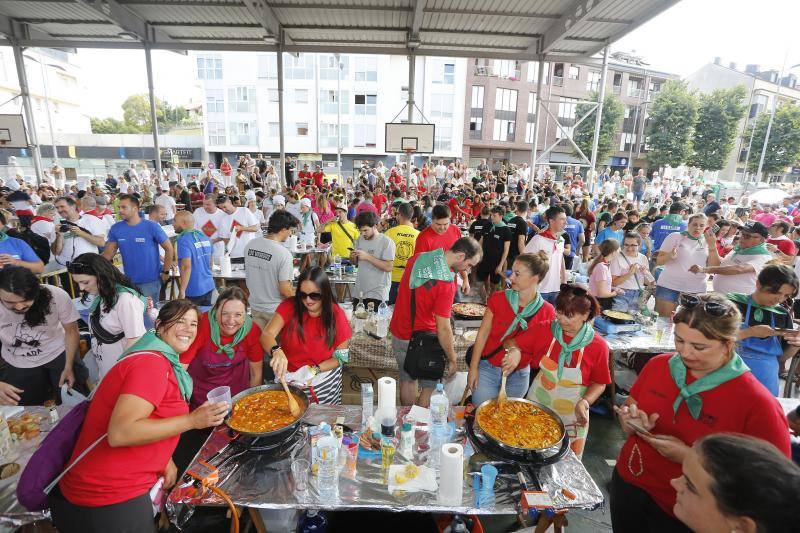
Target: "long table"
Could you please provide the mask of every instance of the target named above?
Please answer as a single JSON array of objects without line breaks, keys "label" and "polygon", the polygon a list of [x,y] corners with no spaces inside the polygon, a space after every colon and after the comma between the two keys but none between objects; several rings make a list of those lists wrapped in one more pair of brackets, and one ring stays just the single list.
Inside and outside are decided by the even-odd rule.
[{"label": "long table", "polygon": [[[489,507],[475,508],[470,479],[466,476],[462,501],[459,505],[445,505],[439,502],[436,491],[411,492],[401,491],[390,493],[386,484],[379,453],[359,451],[355,476],[339,478],[337,495],[333,500],[321,498],[313,475],[309,475],[309,489],[301,493],[295,492],[290,469],[291,461],[296,458],[311,459],[306,425],[317,425],[324,421],[332,424],[341,417],[346,427],[359,428],[361,421],[361,406],[336,406],[312,404],[304,416],[300,439],[279,458],[250,452],[225,462],[220,461],[226,455],[216,455],[232,440],[229,430],[222,425],[213,431],[187,470],[194,470],[203,462],[220,463],[218,487],[224,491],[236,505],[253,509],[301,509],[356,510],[374,509],[393,512],[410,511],[481,514],[517,514],[521,488],[515,471],[501,471],[495,486],[495,503]],[[535,475],[535,482],[552,497],[556,507],[594,509],[603,503],[602,493],[582,464],[572,452],[568,451],[566,456],[552,465],[528,470],[528,474]],[[191,481],[184,478],[168,497],[167,510],[172,521],[180,528],[191,515],[195,506],[222,506],[225,502],[218,496],[210,492],[197,496]],[[466,437],[463,428],[457,428],[452,441],[464,443]],[[425,425],[417,429],[416,439],[427,439]],[[394,464],[409,462],[397,452]],[[567,498],[562,491],[566,488],[575,495],[574,499]],[[408,408],[398,408],[398,419],[404,415]]]}]

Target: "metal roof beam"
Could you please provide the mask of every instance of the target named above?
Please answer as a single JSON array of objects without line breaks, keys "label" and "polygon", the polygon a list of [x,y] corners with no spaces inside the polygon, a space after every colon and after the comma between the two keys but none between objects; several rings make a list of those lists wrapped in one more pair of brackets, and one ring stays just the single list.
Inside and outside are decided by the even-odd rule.
[{"label": "metal roof beam", "polygon": [[229,2],[222,0],[195,0],[188,4],[185,0],[118,0],[119,3],[125,5],[156,5],[160,6],[197,7],[245,7],[245,2]]},{"label": "metal roof beam", "polygon": [[365,11],[407,12],[413,11],[411,7],[402,6],[357,5],[345,5],[319,4],[278,3],[270,3],[273,9],[296,9],[309,10],[334,9],[338,11],[342,10]]},{"label": "metal roof beam", "polygon": [[225,28],[223,27],[240,28],[261,28],[263,25],[256,23],[248,23],[210,22],[151,22],[150,25],[158,27],[182,27],[199,28],[206,27],[211,28],[218,27]]},{"label": "metal roof beam", "polygon": [[419,34],[424,14],[424,8],[427,0],[416,0],[414,5],[413,16],[410,27],[409,39],[419,40]]},{"label": "metal roof beam", "polygon": [[[295,30],[332,31],[352,31],[361,29],[361,27],[355,26],[337,26],[315,25],[286,25],[282,27],[288,31]],[[504,37],[515,37],[522,38],[539,37],[537,34],[514,32],[472,31],[468,35]],[[464,31],[460,30],[429,28],[420,28],[418,33],[432,33],[465,35]],[[370,30],[379,32],[388,31],[400,32],[409,30],[403,27],[374,27]]]},{"label": "metal roof beam", "polygon": [[137,39],[141,41],[171,41],[172,39],[166,34],[149,26],[147,22],[129,9],[121,5],[115,0],[76,0],[81,4],[87,6],[104,19],[120,27],[126,32],[130,33]]},{"label": "metal roof beam", "polygon": [[272,7],[264,0],[247,0],[244,6],[261,25],[267,32],[269,36],[278,41],[283,38],[286,44],[291,44],[291,39],[281,30],[283,29]]},{"label": "metal roof beam", "polygon": [[460,9],[456,10],[439,8],[426,8],[424,12],[435,14],[460,15],[490,16],[511,17],[525,19],[554,20],[559,18],[559,15],[555,14],[531,13],[525,13],[502,11],[490,11],[474,9]]},{"label": "metal roof beam", "polygon": [[4,35],[11,39],[25,40],[30,39],[51,39],[52,37],[47,33],[32,27],[26,23],[20,21],[20,20],[11,18],[0,13],[0,35]]},{"label": "metal roof beam", "polygon": [[557,42],[564,38],[568,31],[576,25],[589,19],[592,11],[610,0],[579,0],[566,12],[545,31],[544,37],[540,40],[539,47],[539,53],[546,54],[551,52],[556,48]]}]

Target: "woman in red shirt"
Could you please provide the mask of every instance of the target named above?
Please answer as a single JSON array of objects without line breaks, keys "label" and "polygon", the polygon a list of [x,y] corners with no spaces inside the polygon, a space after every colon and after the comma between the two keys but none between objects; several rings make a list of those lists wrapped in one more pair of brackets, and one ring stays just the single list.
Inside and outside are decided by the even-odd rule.
[{"label": "woman in red shirt", "polygon": [[229,179],[231,177],[232,173],[232,167],[227,158],[223,158],[223,160],[220,166],[220,170],[224,177]]},{"label": "woman in red shirt", "polygon": [[[156,532],[149,492],[160,476],[164,478],[164,488],[171,488],[176,480],[177,470],[171,458],[182,432],[220,425],[229,407],[228,403],[204,404],[190,413],[187,403],[192,394],[192,380],[179,362],[178,354],[189,348],[197,332],[198,314],[195,306],[187,300],[172,300],[160,310],[154,329],[147,333],[126,352],[127,356],[111,368],[99,385],[89,408],[70,461],[73,466],[50,495],[49,502],[54,524],[60,533],[104,533],[112,531]],[[77,464],[76,456],[94,446]]]},{"label": "woman in red shirt", "polygon": [[321,267],[315,267],[302,272],[298,280],[298,289],[294,298],[285,300],[277,307],[275,315],[263,331],[260,344],[271,356],[270,365],[278,379],[282,378],[308,390],[310,401],[322,404],[340,404],[342,389],[342,366],[349,361],[348,344],[352,334],[347,316],[335,301],[327,275]]},{"label": "woman in red shirt", "polygon": [[677,494],[669,481],[681,475],[681,465],[695,441],[712,433],[736,432],[772,442],[787,457],[791,456],[788,425],[782,409],[764,386],[760,384],[734,350],[742,317],[736,305],[720,294],[683,295],[674,317],[676,353],[659,355],[648,362],[637,379],[624,406],[616,409],[623,431],[629,436],[618,457],[610,488],[612,525],[615,533],[650,531],[689,531],[675,517],[673,509]]},{"label": "woman in red shirt", "polygon": [[497,397],[502,376],[507,375],[506,391],[509,397],[524,397],[529,387],[530,358],[528,353],[524,358],[518,353],[509,356],[503,348],[503,341],[520,334],[539,322],[552,320],[555,316],[552,305],[544,301],[538,291],[538,284],[548,271],[549,261],[545,251],[535,254],[520,254],[512,264],[511,289],[492,294],[487,301],[487,306],[472,352],[467,382],[475,405],[480,405],[485,401]]},{"label": "woman in red shirt", "polygon": [[188,371],[194,384],[190,408],[195,409],[205,402],[208,392],[219,386],[230,386],[232,396],[250,387],[263,384],[263,351],[260,344],[261,328],[255,324],[247,313],[247,297],[239,287],[229,287],[221,293],[212,309],[200,317],[197,335],[190,348],[180,355],[181,364],[188,365]]},{"label": "woman in red shirt", "polygon": [[531,367],[540,369],[526,397],[550,408],[560,416],[570,437],[572,451],[581,458],[589,428],[589,408],[597,400],[611,380],[609,365],[609,349],[604,339],[595,333],[591,321],[600,311],[599,303],[581,287],[563,284],[556,300],[555,307],[556,320],[538,323],[516,338],[505,342],[509,358],[516,358],[526,354],[530,359]]}]

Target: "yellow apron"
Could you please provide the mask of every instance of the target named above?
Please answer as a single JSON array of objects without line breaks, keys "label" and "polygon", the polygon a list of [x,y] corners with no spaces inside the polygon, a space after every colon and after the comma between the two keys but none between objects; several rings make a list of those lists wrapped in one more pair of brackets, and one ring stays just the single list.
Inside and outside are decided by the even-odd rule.
[{"label": "yellow apron", "polygon": [[558,362],[550,358],[551,351],[556,341],[553,339],[546,355],[539,363],[539,372],[535,378],[527,394],[527,399],[540,403],[551,409],[559,415],[571,440],[571,450],[581,459],[584,448],[589,426],[579,426],[576,421],[575,406],[583,396],[587,388],[582,383],[581,365],[584,352],[582,348],[575,368],[564,367],[561,379],[557,378]]}]

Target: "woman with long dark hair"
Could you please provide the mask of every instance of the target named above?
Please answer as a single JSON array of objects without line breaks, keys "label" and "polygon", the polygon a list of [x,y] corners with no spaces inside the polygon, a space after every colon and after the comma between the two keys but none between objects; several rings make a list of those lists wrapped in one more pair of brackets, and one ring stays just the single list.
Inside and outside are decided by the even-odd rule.
[{"label": "woman with long dark hair", "polygon": [[322,404],[341,404],[342,366],[349,361],[348,343],[352,333],[345,313],[335,301],[327,275],[322,268],[315,267],[301,272],[294,298],[284,300],[277,308],[274,316],[262,333],[261,345],[271,356],[270,365],[278,378],[284,377],[287,382],[293,382],[304,387],[309,386],[308,393],[311,400]]},{"label": "woman with long dark hair", "polygon": [[[112,531],[155,532],[152,503],[148,494],[160,476],[164,478],[164,489],[170,489],[176,481],[177,469],[171,458],[181,434],[187,431],[220,425],[230,406],[226,402],[206,403],[189,413],[188,402],[192,394],[192,380],[179,361],[179,354],[189,348],[196,335],[198,322],[197,308],[187,299],[169,301],[160,311],[154,329],[148,332],[126,352],[124,358],[114,365],[99,385],[89,407],[69,463],[74,464],[48,498],[55,527],[62,533],[103,533]],[[93,445],[91,451],[77,463],[75,458]]]},{"label": "woman with long dark hair", "polygon": [[63,289],[50,285],[41,284],[36,275],[26,268],[9,265],[0,270],[0,340],[2,344],[2,357],[5,363],[0,391],[0,403],[26,405],[42,405],[45,401],[54,399],[60,404],[59,387],[66,382],[80,391],[86,391],[84,378],[77,380],[72,368],[78,353],[80,339],[77,322],[80,317],[69,296]]},{"label": "woman with long dark hair", "polygon": [[144,313],[147,301],[136,286],[106,258],[96,253],[86,253],[80,255],[69,264],[68,270],[82,294],[81,302],[85,303],[91,295],[93,298],[90,309],[89,324],[92,335],[92,352],[96,358],[100,379],[102,379],[126,349],[135,343],[146,331],[144,323]]}]

